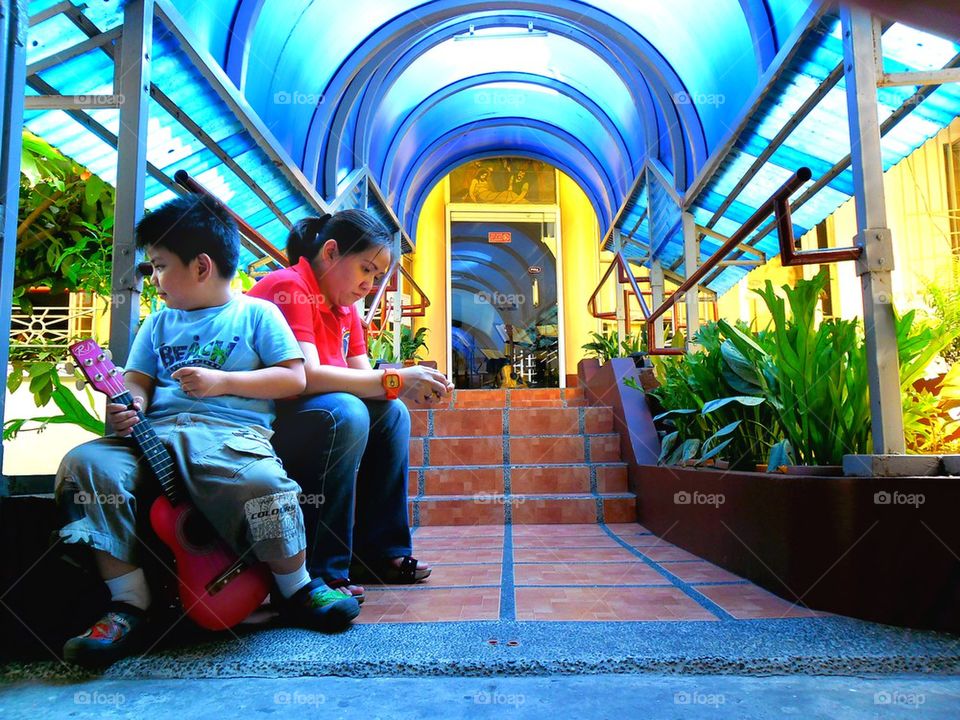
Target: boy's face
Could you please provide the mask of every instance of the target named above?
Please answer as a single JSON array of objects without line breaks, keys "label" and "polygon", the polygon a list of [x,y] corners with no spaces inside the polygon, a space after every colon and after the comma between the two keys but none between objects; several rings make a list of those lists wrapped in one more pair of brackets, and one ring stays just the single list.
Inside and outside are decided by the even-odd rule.
[{"label": "boy's face", "polygon": [[189,310],[200,306],[200,299],[202,288],[199,281],[200,258],[195,258],[187,265],[175,254],[165,248],[154,245],[147,249],[147,258],[153,267],[151,282],[157,289],[159,295],[171,309]]}]

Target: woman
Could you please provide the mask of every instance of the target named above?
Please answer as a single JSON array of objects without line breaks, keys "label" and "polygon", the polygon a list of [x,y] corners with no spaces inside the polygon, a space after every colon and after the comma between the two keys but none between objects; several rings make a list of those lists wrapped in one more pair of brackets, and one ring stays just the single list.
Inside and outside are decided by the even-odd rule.
[{"label": "woman", "polygon": [[392,237],[378,221],[360,210],[349,210],[299,221],[290,232],[286,251],[291,266],[264,276],[248,293],[279,305],[304,353],[307,387],[305,396],[278,403],[273,443],[289,474],[301,484],[309,571],[332,586],[362,598],[363,588],[352,583],[351,576],[377,582],[412,583],[425,579],[432,569],[413,558],[407,506],[410,424],[409,412],[397,394],[421,403],[449,397],[454,387],[438,370],[420,366],[385,371],[372,369],[366,353],[365,334],[355,302],[366,296],[391,266]]}]

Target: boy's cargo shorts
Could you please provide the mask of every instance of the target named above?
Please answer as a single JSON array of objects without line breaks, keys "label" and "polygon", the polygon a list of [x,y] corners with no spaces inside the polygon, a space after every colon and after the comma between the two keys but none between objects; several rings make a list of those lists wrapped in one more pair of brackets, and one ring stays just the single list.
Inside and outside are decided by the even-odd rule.
[{"label": "boy's cargo shorts", "polygon": [[[269,441],[271,431],[259,426],[246,426],[198,414],[182,414],[150,423],[172,457],[177,480],[188,492],[180,499],[192,501],[228,545],[241,557],[251,552],[258,560],[269,561],[292,557],[305,548],[303,517],[299,503],[300,487],[287,476]],[[63,523],[58,535],[67,543],[83,543],[133,565],[140,565],[137,517],[145,517],[150,507],[138,507],[138,502],[151,502],[159,493],[159,483],[133,436],[100,438],[83,444],[70,451],[61,462],[56,478],[55,495]]]}]

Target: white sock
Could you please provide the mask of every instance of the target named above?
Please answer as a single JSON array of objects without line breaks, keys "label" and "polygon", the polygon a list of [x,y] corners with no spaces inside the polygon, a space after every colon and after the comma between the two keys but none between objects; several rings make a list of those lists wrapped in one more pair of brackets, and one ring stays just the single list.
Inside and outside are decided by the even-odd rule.
[{"label": "white sock", "polygon": [[277,586],[284,598],[289,598],[298,590],[309,583],[312,580],[307,572],[305,562],[295,571],[288,574],[283,574],[273,573]]},{"label": "white sock", "polygon": [[105,581],[110,591],[112,600],[126,603],[145,611],[151,603],[151,594],[142,569],[139,568],[131,572]]}]

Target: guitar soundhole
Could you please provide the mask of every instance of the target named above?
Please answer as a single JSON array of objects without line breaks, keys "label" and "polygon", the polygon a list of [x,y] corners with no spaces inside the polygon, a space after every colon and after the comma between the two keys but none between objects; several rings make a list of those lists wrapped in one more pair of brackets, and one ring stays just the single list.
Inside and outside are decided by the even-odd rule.
[{"label": "guitar soundhole", "polygon": [[203,515],[194,509],[184,515],[179,529],[181,544],[190,551],[197,554],[210,550],[212,545],[217,541],[218,537],[214,529]]}]

